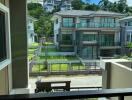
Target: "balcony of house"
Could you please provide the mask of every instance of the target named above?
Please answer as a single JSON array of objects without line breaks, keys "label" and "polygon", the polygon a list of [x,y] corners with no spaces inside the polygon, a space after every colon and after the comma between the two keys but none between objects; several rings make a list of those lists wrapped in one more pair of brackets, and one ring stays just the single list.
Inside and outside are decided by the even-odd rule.
[{"label": "balcony of house", "polygon": [[64,23],[60,23],[62,24],[62,28],[66,28],[70,29],[71,27],[71,29],[75,28],[76,24],[74,23],[62,22]]},{"label": "balcony of house", "polygon": [[[97,45],[97,34],[94,34],[95,33],[93,32],[83,32],[82,40],[82,44],[85,45]],[[89,33],[93,33],[93,34],[87,34]]]},{"label": "balcony of house", "polygon": [[62,20],[61,24],[61,28],[63,28],[74,29],[76,26],[75,22],[75,18],[71,17],[63,17]]},{"label": "balcony of house", "polygon": [[108,41],[104,41],[106,42],[101,42],[99,43],[100,49],[120,49],[121,48],[120,43],[121,42]]},{"label": "balcony of house", "polygon": [[106,31],[112,30],[116,30],[120,27],[118,27],[118,23],[106,22],[108,23],[94,22],[80,22],[82,23],[78,23],[77,26],[77,30],[108,30]]}]

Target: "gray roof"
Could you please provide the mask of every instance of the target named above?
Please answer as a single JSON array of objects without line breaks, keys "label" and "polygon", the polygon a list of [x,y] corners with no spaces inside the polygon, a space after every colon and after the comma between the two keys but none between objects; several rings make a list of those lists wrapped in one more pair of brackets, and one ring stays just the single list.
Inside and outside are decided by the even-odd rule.
[{"label": "gray roof", "polygon": [[127,16],[129,17],[125,17],[119,20],[120,21],[131,20],[132,20],[132,16]]},{"label": "gray roof", "polygon": [[113,12],[103,11],[93,11],[79,10],[66,10],[68,11],[64,11],[56,12],[55,15],[65,16],[69,15],[70,16],[90,16],[95,15],[93,16],[100,15],[113,16],[113,15],[116,16],[126,16],[123,14]]}]

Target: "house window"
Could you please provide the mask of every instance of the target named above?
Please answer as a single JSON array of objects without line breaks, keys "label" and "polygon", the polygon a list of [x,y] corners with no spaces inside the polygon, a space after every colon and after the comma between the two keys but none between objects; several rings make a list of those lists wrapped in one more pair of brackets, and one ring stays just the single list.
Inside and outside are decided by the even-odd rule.
[{"label": "house window", "polygon": [[5,29],[5,14],[4,13],[0,11],[0,61],[2,61],[6,59],[7,58],[6,49],[6,35],[5,32],[6,34]]},{"label": "house window", "polygon": [[128,22],[128,26],[132,26],[132,22]]},{"label": "house window", "polygon": [[114,44],[114,34],[100,34],[99,37],[100,45],[103,46],[113,46]]},{"label": "house window", "polygon": [[83,41],[96,41],[97,39],[97,35],[95,34],[83,34]]},{"label": "house window", "polygon": [[74,18],[63,18],[63,27],[67,27],[71,28],[75,26],[74,23]]}]

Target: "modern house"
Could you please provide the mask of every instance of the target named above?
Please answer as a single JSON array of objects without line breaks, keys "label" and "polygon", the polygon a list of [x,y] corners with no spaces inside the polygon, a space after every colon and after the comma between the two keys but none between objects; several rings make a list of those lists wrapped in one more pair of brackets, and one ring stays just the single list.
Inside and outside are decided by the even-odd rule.
[{"label": "modern house", "polygon": [[27,0],[27,3],[41,3],[39,4],[43,5],[43,0]]},{"label": "modern house", "polygon": [[64,1],[60,0],[48,0],[44,1],[44,8],[45,8],[47,12],[52,12],[55,8],[59,8],[61,10],[71,10],[72,9],[71,4],[71,0],[62,0]]},{"label": "modern house", "polygon": [[33,43],[35,42],[35,37],[37,40],[37,35],[34,31],[34,22],[37,21],[36,19],[30,16],[28,16],[27,19],[27,32],[28,46],[29,46]]},{"label": "modern house", "polygon": [[119,35],[120,30],[118,18],[119,19],[125,16],[124,15],[119,13],[110,12],[104,11],[92,11],[74,10],[70,10],[66,11],[62,11],[58,12],[55,13],[53,18],[54,22],[54,42],[58,48],[59,49],[62,51],[71,51],[76,52],[76,54],[83,58],[92,59],[96,59],[100,57],[101,56],[105,57],[109,57],[120,54],[120,48],[121,50],[120,41],[120,37],[119,39],[120,33]]},{"label": "modern house", "polygon": [[[103,70],[102,75],[102,80],[103,78],[102,83],[103,89],[112,89],[123,88],[121,89],[126,88],[131,88],[132,86],[132,78],[131,80],[132,72],[132,61],[130,61],[123,59],[106,59],[104,60],[101,61],[102,72]],[[125,100],[132,100],[132,96],[130,97],[126,97]],[[111,98],[113,99],[109,99],[112,100],[120,100],[116,98]]]},{"label": "modern house", "polygon": [[26,27],[27,29],[26,22],[26,0],[0,0],[0,95],[13,94],[29,93],[28,84],[28,72],[27,55],[27,32]]},{"label": "modern house", "polygon": [[130,17],[126,17],[119,20],[120,22],[120,26],[121,30],[120,35],[121,42],[122,46],[121,44],[122,48],[122,52],[123,54],[127,52],[124,51],[127,51],[128,52],[126,48],[128,43],[130,43],[131,42],[132,44],[132,16],[128,16]]}]

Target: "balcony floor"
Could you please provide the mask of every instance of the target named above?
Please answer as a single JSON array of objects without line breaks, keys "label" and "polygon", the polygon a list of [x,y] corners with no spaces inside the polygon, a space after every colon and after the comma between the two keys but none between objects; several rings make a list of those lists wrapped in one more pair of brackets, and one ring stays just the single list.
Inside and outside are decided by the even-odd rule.
[{"label": "balcony floor", "polygon": [[[96,75],[77,75],[75,76],[53,76],[45,77],[47,76],[42,76],[42,81],[46,81],[51,80],[49,81],[54,80],[66,80],[64,79],[69,80],[71,80],[71,87],[101,87],[102,85],[102,76]],[[37,81],[37,77],[30,77],[29,79],[30,93],[34,93],[34,89],[36,88],[35,83]]]}]

